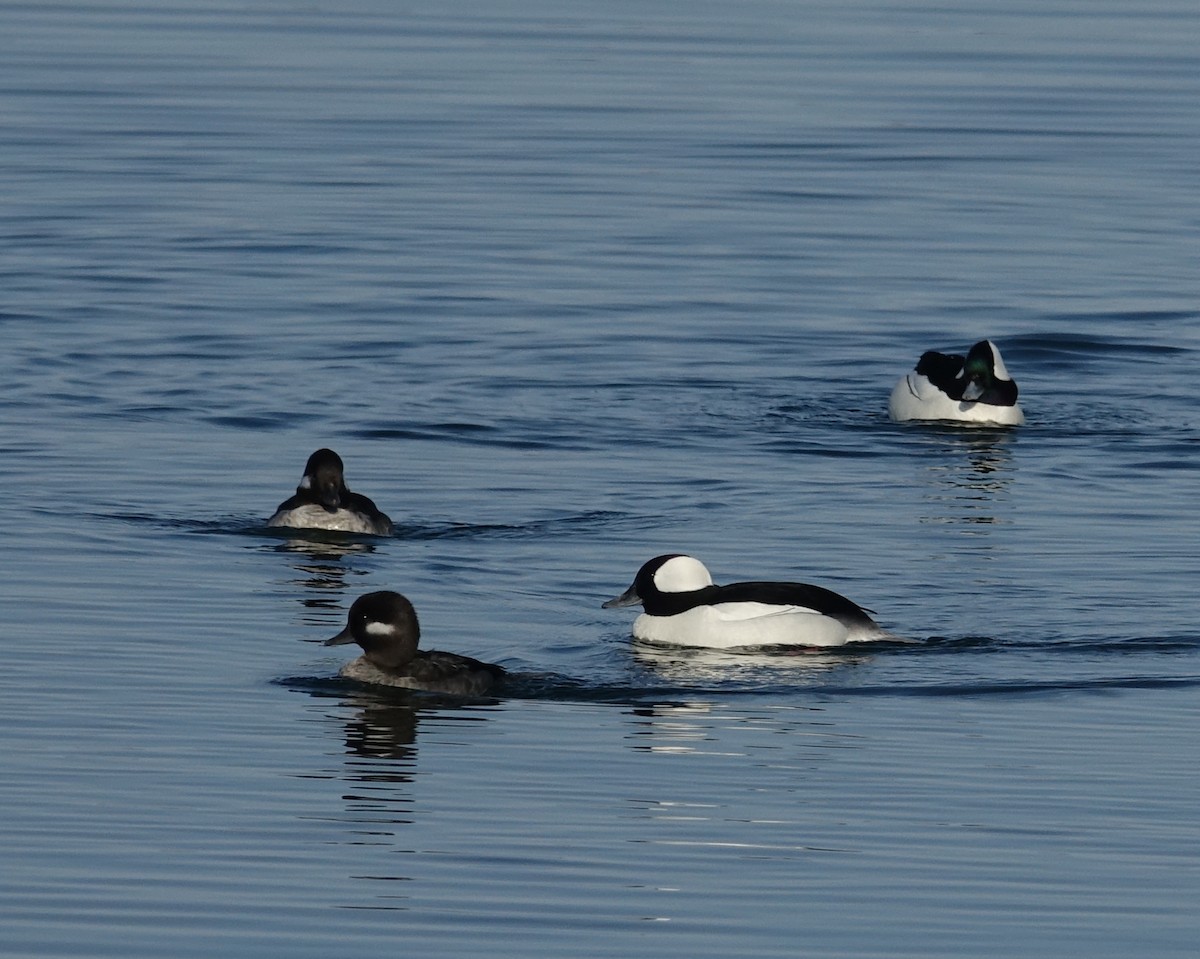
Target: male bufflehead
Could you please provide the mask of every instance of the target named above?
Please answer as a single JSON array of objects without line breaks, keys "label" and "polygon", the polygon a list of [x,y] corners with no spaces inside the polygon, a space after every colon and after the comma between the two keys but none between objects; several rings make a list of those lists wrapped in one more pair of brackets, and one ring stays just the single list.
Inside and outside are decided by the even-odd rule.
[{"label": "male bufflehead", "polygon": [[390,518],[380,511],[368,497],[350,491],[344,481],[342,460],[333,450],[322,448],[313,453],[307,461],[301,483],[293,496],[281,503],[266,525],[273,527],[303,528],[390,536],[394,530]]},{"label": "male bufflehead", "polygon": [[989,340],[982,340],[972,346],[966,357],[930,351],[923,353],[914,370],[899,380],[889,398],[889,413],[893,420],[936,420],[991,425],[1021,425],[1025,417],[1017,404],[1018,386],[1008,373],[997,347]]},{"label": "male bufflehead", "polygon": [[349,611],[347,627],[324,643],[329,646],[356,643],[365,651],[362,656],[344,665],[339,672],[340,676],[366,683],[466,696],[476,696],[485,693],[505,677],[506,672],[502,667],[457,654],[433,650],[418,651],[419,625],[415,610],[407,597],[392,591],[380,591],[363,595],[354,601]]},{"label": "male bufflehead", "polygon": [[785,582],[748,582],[717,586],[702,563],[686,554],[668,554],[654,558],[642,566],[627,592],[603,604],[603,609],[641,604],[645,612],[634,621],[633,638],[653,643],[720,648],[775,646],[785,645],[827,647],[894,638],[875,623],[865,610],[841,595],[818,586]]}]

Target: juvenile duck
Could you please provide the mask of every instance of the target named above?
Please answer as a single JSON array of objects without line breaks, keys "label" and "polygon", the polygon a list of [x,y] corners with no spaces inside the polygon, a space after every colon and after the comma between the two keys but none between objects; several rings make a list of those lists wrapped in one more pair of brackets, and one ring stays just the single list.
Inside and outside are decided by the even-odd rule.
[{"label": "juvenile duck", "polygon": [[355,600],[349,610],[347,627],[324,643],[328,646],[356,643],[364,650],[363,655],[343,666],[338,674],[344,677],[366,683],[466,696],[477,696],[487,692],[505,678],[506,672],[502,667],[457,654],[433,650],[418,651],[420,629],[415,609],[406,597],[392,590],[368,593]]}]

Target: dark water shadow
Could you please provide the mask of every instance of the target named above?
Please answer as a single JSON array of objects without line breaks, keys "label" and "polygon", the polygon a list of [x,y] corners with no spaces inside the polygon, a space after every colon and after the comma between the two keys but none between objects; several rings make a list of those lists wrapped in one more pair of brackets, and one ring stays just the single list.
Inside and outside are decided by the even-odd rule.
[{"label": "dark water shadow", "polygon": [[342,551],[345,556],[357,552],[370,552],[372,547],[395,541],[409,541],[536,538],[570,532],[594,532],[640,521],[642,517],[620,511],[592,510],[546,517],[515,523],[474,523],[454,521],[396,522],[394,532],[389,536],[311,529],[300,529],[267,526],[262,517],[238,515],[211,519],[174,518],[125,512],[97,514],[98,518],[169,531],[197,535],[248,537],[264,541],[268,548],[303,550],[312,547],[331,552]]},{"label": "dark water shadow", "polygon": [[[830,650],[783,649],[748,651],[630,648],[630,662],[610,680],[583,679],[552,671],[515,670],[487,697],[459,697],[386,687],[365,687],[351,680],[301,676],[275,680],[277,684],[318,697],[335,698],[366,696],[381,702],[400,702],[428,707],[497,706],[506,701],[545,701],[590,704],[636,705],[651,702],[691,702],[698,697],[718,699],[813,696],[863,697],[880,696],[960,696],[1033,693],[1049,691],[1200,687],[1200,635],[1044,640],[971,635],[955,637],[933,636],[920,641],[866,643]],[[974,677],[939,680],[936,667],[922,666],[920,680],[911,680],[908,663],[944,657],[949,668],[984,656],[1007,668],[1015,662],[1038,675],[1007,679],[980,668]],[[1194,671],[1174,669],[1190,660],[1197,662]],[[1115,675],[1107,664],[1121,663],[1122,671]],[[880,675],[893,675],[892,681],[877,681]]]}]

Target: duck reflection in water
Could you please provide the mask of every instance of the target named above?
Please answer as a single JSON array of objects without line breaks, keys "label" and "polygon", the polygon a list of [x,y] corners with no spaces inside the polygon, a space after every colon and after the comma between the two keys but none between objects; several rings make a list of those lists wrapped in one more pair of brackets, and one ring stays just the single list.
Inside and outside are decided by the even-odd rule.
[{"label": "duck reflection in water", "polygon": [[[299,601],[307,610],[338,610],[342,609],[343,595],[348,589],[347,577],[350,571],[344,562],[346,558],[375,552],[373,543],[341,540],[332,537],[325,539],[307,532],[299,535],[289,535],[273,548],[279,552],[292,555],[290,565],[298,575],[286,581],[288,585],[300,587]],[[328,619],[305,619],[306,622],[325,624]]]},{"label": "duck reflection in water", "polygon": [[419,708],[410,703],[383,702],[363,697],[353,697],[346,702],[358,705],[355,716],[345,724],[345,746],[347,754],[364,758],[404,761],[404,766],[389,768],[388,778],[411,779],[409,770],[415,764],[417,731],[420,723]]},{"label": "duck reflection in water", "polygon": [[[971,527],[986,526],[1004,522],[1008,503],[1008,493],[1016,477],[1012,446],[1019,440],[1012,431],[991,430],[966,433],[960,430],[947,429],[932,436],[922,452],[928,463],[927,473],[930,483],[925,498],[937,511],[920,519],[924,523],[957,524]],[[936,458],[929,448],[936,445]]]},{"label": "duck reflection in water", "polygon": [[638,663],[654,673],[659,679],[685,686],[712,688],[731,686],[771,687],[780,684],[795,688],[835,670],[852,668],[868,660],[869,655],[862,651],[848,652],[842,646],[835,652],[825,652],[806,647],[783,647],[767,650],[725,650],[697,647],[667,647],[653,644],[635,642],[631,649]]}]

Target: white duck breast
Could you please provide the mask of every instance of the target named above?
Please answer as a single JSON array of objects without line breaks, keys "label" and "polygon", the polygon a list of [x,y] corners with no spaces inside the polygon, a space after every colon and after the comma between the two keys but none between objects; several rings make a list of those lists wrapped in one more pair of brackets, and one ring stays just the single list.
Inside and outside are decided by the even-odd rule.
[{"label": "white duck breast", "polygon": [[922,420],[1010,426],[1024,423],[1024,415],[1017,403],[1018,389],[1008,372],[998,349],[990,340],[983,340],[973,346],[966,357],[929,351],[922,355],[915,369],[897,381],[889,399],[889,415],[896,421]]},{"label": "white duck breast", "polygon": [[646,610],[633,623],[633,638],[651,643],[726,649],[741,647],[794,645],[798,646],[829,647],[889,638],[888,634],[877,626],[866,611],[848,599],[821,587],[797,583],[753,582],[716,586],[704,566],[692,557],[670,554],[653,559],[643,566],[628,591],[603,605],[607,608],[640,604]]},{"label": "white duck breast", "polygon": [[269,519],[267,526],[278,528],[317,529],[329,531],[373,535],[387,535],[389,527],[385,527],[370,517],[358,512],[340,508],[331,512],[324,507],[313,504],[304,504],[288,510],[280,510]]},{"label": "white duck breast", "polygon": [[722,603],[711,606],[703,605],[672,616],[655,616],[644,613],[633,622],[634,639],[650,643],[725,649],[748,647],[799,645],[817,647],[834,647],[857,641],[879,640],[883,634],[877,630],[863,631],[815,610],[798,607],[780,607],[757,603]]}]

